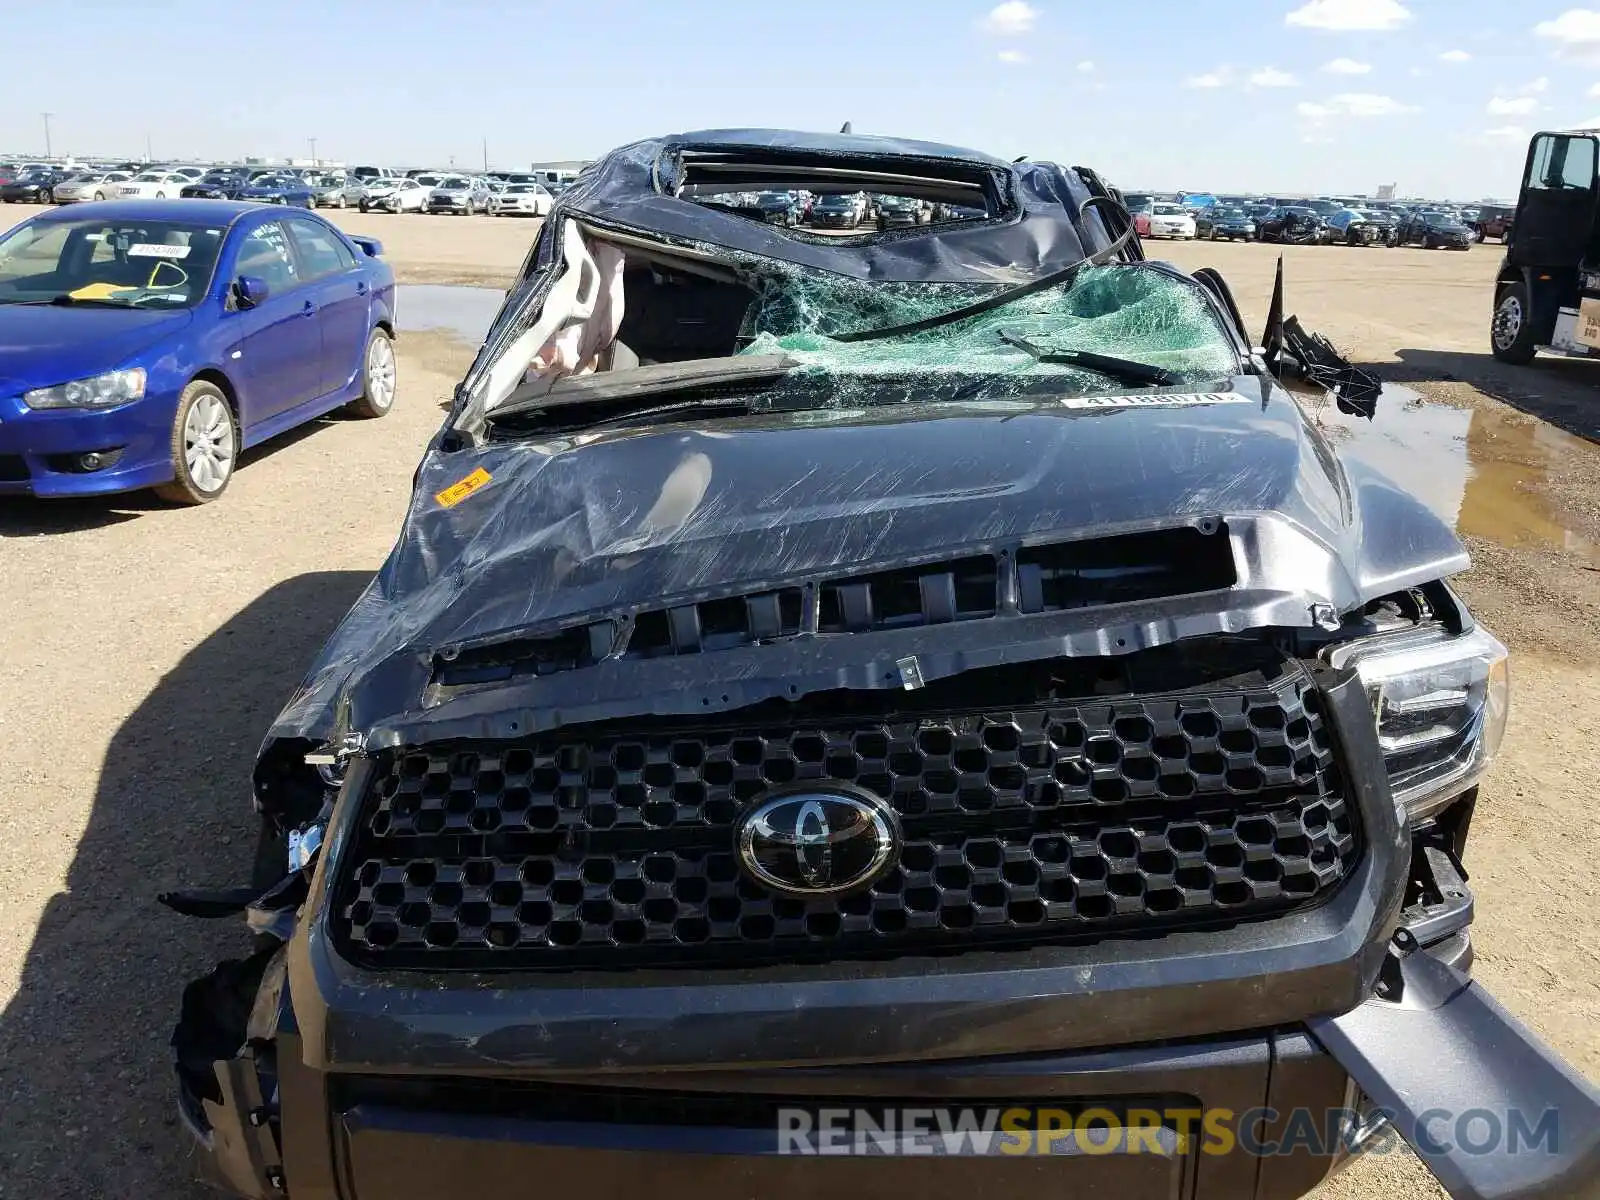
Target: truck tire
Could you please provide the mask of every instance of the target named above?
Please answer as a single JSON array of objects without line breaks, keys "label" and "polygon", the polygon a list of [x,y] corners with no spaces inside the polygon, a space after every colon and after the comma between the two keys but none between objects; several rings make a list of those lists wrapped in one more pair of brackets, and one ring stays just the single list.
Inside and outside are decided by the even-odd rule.
[{"label": "truck tire", "polygon": [[1502,284],[1496,295],[1495,309],[1491,321],[1491,350],[1495,360],[1514,365],[1526,365],[1535,358],[1536,349],[1531,314],[1531,307],[1527,286],[1521,282],[1513,281]]}]

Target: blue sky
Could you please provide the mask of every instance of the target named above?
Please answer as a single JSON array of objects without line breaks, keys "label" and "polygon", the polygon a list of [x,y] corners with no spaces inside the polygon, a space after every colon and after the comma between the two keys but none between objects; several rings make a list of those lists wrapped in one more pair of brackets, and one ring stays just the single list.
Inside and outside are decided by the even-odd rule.
[{"label": "blue sky", "polygon": [[1094,166],[1123,187],[1366,191],[1396,181],[1403,193],[1469,198],[1514,195],[1528,131],[1600,122],[1600,13],[1556,0],[1227,0],[1141,0],[1123,4],[1094,0],[847,0],[837,5],[739,0],[656,0],[503,4],[281,0],[267,7],[183,0],[154,5],[55,0],[7,23],[0,150],[42,151],[41,109],[49,108],[56,151],[136,155],[149,137],[157,156],[305,155],[313,135],[321,157],[412,164],[480,161],[485,137],[493,166],[591,155],[640,136],[706,126],[759,125],[892,133]]}]

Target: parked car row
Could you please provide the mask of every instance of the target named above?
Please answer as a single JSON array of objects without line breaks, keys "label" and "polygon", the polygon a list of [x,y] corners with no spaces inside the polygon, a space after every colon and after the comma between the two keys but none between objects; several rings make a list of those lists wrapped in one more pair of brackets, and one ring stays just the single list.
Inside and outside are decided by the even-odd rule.
[{"label": "parked car row", "polygon": [[[548,214],[554,202],[554,195],[545,185],[532,181],[511,182],[506,180],[445,173],[422,173],[411,177],[375,177],[355,187],[354,203],[363,211],[438,213],[469,216],[474,214],[543,216]],[[348,190],[337,197],[337,206],[343,207],[352,200]]]},{"label": "parked car row", "polygon": [[912,229],[953,221],[981,218],[989,214],[982,208],[932,201],[909,195],[860,192],[816,193],[808,190],[729,192],[690,189],[680,194],[682,198],[769,224],[791,228],[808,227],[813,230],[855,232]]},{"label": "parked car row", "polygon": [[565,181],[539,178],[535,173],[502,172],[480,175],[419,169],[403,172],[387,168],[361,167],[354,171],[275,167],[120,164],[69,170],[54,164],[26,163],[0,167],[0,201],[63,204],[114,199],[154,199],[197,198],[257,201],[305,208],[328,207],[383,211],[542,216],[547,214]]},{"label": "parked car row", "polygon": [[1358,197],[1286,198],[1281,197],[1215,196],[1209,193],[1124,193],[1122,198],[1141,237],[1219,239],[1319,245],[1380,246],[1420,245],[1426,248],[1464,249],[1488,237],[1507,238],[1515,209],[1488,204],[1480,208],[1373,201]]},{"label": "parked car row", "polygon": [[[1455,209],[1384,206],[1325,199],[1290,202],[1208,197],[1211,203],[1195,205],[1133,192],[1122,197],[1142,238],[1163,238],[1259,241],[1284,244],[1367,246],[1420,246],[1430,249],[1446,248],[1464,250],[1484,236],[1484,227]],[[1494,235],[1503,237],[1510,224],[1509,210],[1492,216]]]}]

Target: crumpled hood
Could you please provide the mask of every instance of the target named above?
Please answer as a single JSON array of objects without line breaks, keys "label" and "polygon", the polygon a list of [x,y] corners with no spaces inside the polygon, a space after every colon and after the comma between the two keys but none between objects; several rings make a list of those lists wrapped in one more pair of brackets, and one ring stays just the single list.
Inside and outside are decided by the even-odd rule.
[{"label": "crumpled hood", "polygon": [[[478,640],[771,586],[1037,542],[1189,523],[1217,515],[1230,523],[1242,590],[1290,599],[1265,624],[1309,624],[1312,603],[1348,610],[1378,595],[1463,570],[1468,560],[1455,534],[1422,504],[1382,477],[1342,466],[1287,393],[1260,378],[1240,377],[1225,402],[1088,409],[1015,402],[754,417],[542,441],[520,441],[427,455],[401,540],[274,727],[273,736],[324,736],[341,694],[357,729],[418,708],[435,652]],[[714,678],[714,654],[698,668]]]}]

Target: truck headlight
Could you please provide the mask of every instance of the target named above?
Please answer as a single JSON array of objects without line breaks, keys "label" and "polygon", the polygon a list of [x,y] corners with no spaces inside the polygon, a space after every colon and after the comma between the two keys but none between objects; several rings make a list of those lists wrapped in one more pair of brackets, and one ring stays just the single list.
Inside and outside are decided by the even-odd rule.
[{"label": "truck headlight", "polygon": [[130,368],[49,387],[27,391],[22,397],[24,405],[32,409],[107,408],[143,398],[147,374],[143,368]]},{"label": "truck headlight", "polygon": [[1433,629],[1367,638],[1333,647],[1326,654],[1329,665],[1354,669],[1368,691],[1394,797],[1415,822],[1432,815],[1478,781],[1498,753],[1504,734],[1509,708],[1508,650],[1482,626],[1460,636]]}]

